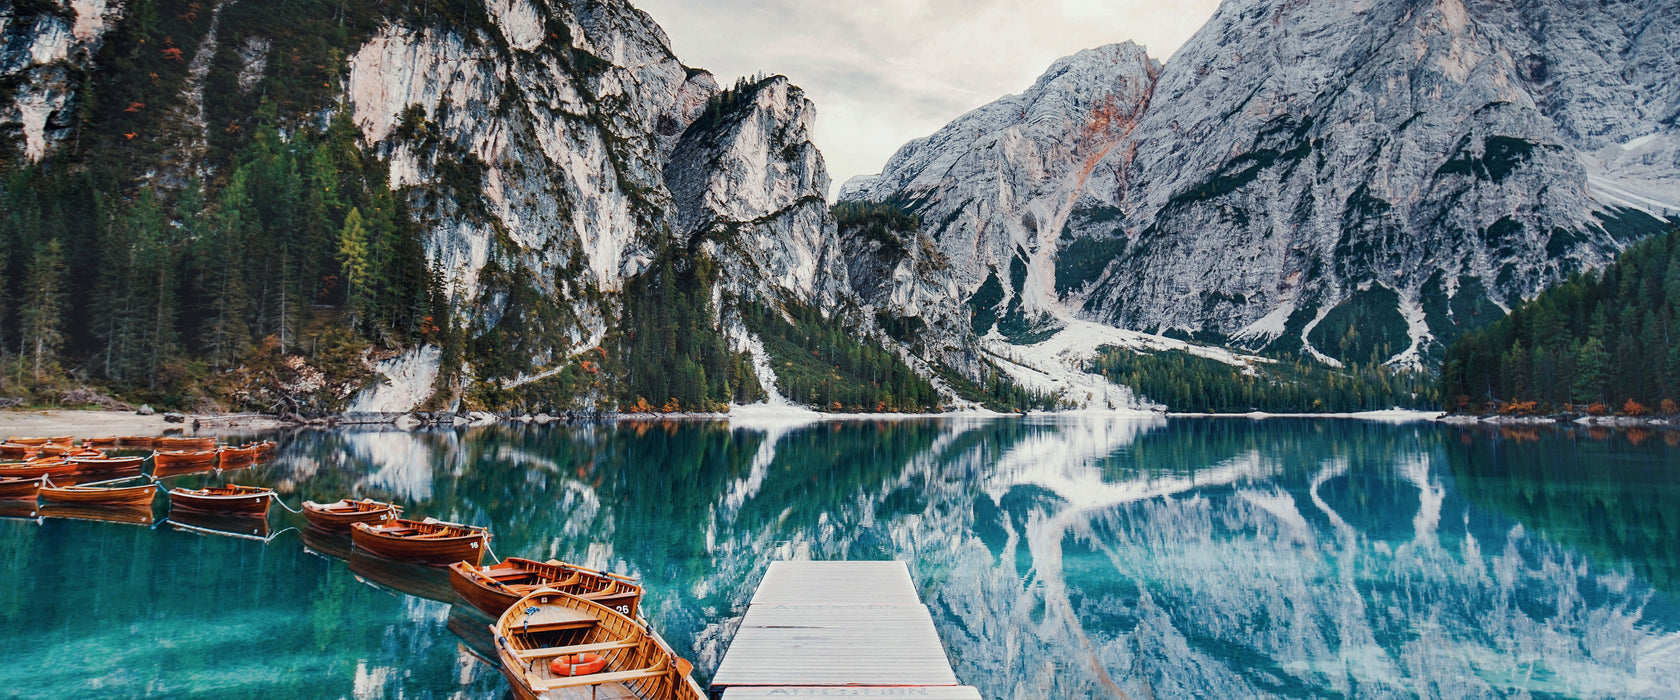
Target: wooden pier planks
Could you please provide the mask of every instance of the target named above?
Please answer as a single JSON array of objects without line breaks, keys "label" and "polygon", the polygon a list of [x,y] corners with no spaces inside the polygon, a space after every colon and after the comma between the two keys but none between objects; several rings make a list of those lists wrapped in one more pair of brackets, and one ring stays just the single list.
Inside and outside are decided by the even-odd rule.
[{"label": "wooden pier planks", "polygon": [[921,602],[906,565],[901,562],[777,562],[770,565],[712,681],[712,694],[727,699],[769,697],[919,697],[960,700],[980,697],[975,689],[959,686],[927,608]]}]

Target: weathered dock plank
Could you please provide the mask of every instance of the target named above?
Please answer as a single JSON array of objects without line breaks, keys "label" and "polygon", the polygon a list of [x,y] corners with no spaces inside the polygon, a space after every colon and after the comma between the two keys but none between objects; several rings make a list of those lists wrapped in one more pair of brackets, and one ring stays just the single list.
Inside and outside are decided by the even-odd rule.
[{"label": "weathered dock plank", "polygon": [[959,686],[927,608],[921,601],[904,562],[775,562],[769,567],[712,681],[712,695],[726,699],[772,697],[848,697],[879,698],[920,697],[938,700],[970,700],[980,697],[975,689]]}]

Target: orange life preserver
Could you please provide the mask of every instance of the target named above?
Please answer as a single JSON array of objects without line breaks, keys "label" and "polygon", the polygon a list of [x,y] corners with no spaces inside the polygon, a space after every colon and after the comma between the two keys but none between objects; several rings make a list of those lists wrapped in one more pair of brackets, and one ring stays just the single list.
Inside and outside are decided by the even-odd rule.
[{"label": "orange life preserver", "polygon": [[550,665],[551,671],[558,676],[578,676],[592,674],[600,671],[606,667],[606,660],[599,655],[591,653],[563,655],[554,659]]}]

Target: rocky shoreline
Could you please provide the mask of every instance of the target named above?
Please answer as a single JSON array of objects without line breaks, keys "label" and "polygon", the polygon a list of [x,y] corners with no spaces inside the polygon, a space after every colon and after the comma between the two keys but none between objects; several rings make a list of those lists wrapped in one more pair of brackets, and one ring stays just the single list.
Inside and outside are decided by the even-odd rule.
[{"label": "rocky shoreline", "polygon": [[1605,427],[1680,428],[1680,415],[1624,416],[1595,416],[1577,413],[1561,413],[1542,416],[1516,416],[1496,414],[1447,414],[1436,420],[1450,424],[1481,425],[1528,425],[1535,426],[1558,425],[1579,425]]}]

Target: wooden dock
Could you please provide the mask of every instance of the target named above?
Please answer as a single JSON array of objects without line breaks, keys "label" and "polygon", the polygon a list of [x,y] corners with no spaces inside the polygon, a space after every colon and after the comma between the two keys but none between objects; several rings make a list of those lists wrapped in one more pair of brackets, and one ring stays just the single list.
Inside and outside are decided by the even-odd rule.
[{"label": "wooden dock", "polygon": [[921,601],[904,562],[876,561],[868,562],[777,562],[770,565],[711,683],[710,696],[724,700],[745,700],[776,697],[926,698],[937,700],[981,700],[977,689],[959,685],[928,611]]}]

